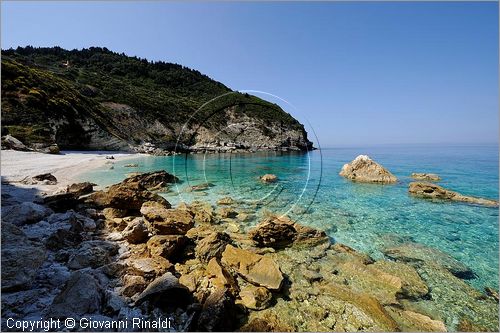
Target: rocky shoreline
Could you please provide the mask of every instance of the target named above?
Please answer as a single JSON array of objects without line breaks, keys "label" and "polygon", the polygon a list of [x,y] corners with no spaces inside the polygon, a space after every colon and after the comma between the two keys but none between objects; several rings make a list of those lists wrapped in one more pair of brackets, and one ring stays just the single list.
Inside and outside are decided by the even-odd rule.
[{"label": "rocky shoreline", "polygon": [[95,192],[91,183],[74,184],[61,193],[37,198],[36,202],[18,202],[15,197],[2,201],[2,330],[7,330],[6,319],[89,317],[101,323],[136,318],[153,321],[169,318],[175,330],[264,331],[498,331],[498,294],[491,290],[481,292],[468,285],[465,280],[474,278],[474,272],[455,259],[435,249],[411,242],[390,243],[384,251],[386,259],[376,260],[343,244],[335,243],[323,232],[300,224],[284,216],[270,215],[260,221],[252,221],[255,217],[232,198],[221,198],[217,207],[199,200],[174,207],[157,192],[179,179],[163,171],[132,176],[104,190]]}]

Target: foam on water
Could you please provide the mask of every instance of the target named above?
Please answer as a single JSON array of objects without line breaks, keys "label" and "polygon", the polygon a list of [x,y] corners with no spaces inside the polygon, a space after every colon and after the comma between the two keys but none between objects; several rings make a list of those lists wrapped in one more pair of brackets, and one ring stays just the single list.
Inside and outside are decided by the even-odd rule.
[{"label": "foam on water", "polygon": [[[172,187],[170,192],[163,194],[173,204],[183,201],[202,200],[214,203],[223,196],[228,195],[240,201],[243,210],[256,213],[257,217],[248,226],[257,223],[260,217],[268,212],[281,214],[288,213],[298,222],[325,230],[334,239],[370,254],[375,258],[382,258],[382,248],[410,240],[440,249],[472,268],[478,277],[468,282],[480,290],[487,286],[498,289],[499,259],[498,209],[451,202],[434,202],[411,197],[407,194],[408,184],[413,180],[408,176],[413,172],[427,172],[440,174],[442,180],[439,185],[469,195],[498,199],[498,146],[390,146],[326,149],[305,154],[299,153],[276,153],[195,155],[168,157],[141,157],[133,162],[139,164],[139,168],[125,168],[131,161],[117,162],[113,169],[104,168],[82,175],[82,179],[93,181],[101,185],[107,185],[121,181],[127,173],[139,171],[167,170],[180,178],[183,182]],[[343,164],[349,162],[361,154],[366,154],[383,165],[400,179],[396,185],[382,185],[360,184],[343,179],[338,174]],[[275,174],[280,178],[278,184],[263,184],[258,177],[267,173]],[[208,182],[215,184],[204,191],[188,191],[190,186]]]}]

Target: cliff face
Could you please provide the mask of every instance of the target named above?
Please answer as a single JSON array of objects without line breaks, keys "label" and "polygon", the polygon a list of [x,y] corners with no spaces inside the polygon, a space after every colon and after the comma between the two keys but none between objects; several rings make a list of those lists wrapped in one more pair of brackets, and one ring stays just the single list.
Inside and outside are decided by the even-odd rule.
[{"label": "cliff face", "polygon": [[179,65],[160,62],[153,63],[143,59],[117,54],[102,48],[94,48],[69,51],[58,48],[27,48],[2,51],[2,135],[10,134],[29,146],[57,144],[63,149],[78,149],[125,150],[158,153],[175,150],[189,151],[198,150],[223,151],[238,149],[251,150],[310,150],[312,146],[302,125],[278,106],[251,95],[236,92],[198,72]]}]

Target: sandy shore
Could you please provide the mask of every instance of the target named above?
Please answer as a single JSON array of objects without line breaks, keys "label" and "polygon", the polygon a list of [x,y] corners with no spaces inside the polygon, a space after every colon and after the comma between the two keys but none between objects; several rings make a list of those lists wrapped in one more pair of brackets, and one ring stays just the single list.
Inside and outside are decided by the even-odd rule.
[{"label": "sandy shore", "polygon": [[[140,156],[140,154],[106,151],[91,151],[87,152],[79,151],[64,151],[57,155],[46,154],[35,152],[25,152],[10,150],[1,150],[1,164],[2,194],[8,194],[19,199],[29,199],[28,197],[24,198],[20,198],[25,191],[18,191],[18,189],[32,189],[39,193],[52,193],[64,188],[68,185],[77,181],[79,175],[85,172],[102,166],[106,163],[130,159]],[[42,173],[52,173],[58,180],[58,185],[25,185],[19,182],[27,177],[31,177]],[[105,158],[111,155],[114,157],[113,161]],[[6,183],[10,183],[16,186],[10,186]]]}]

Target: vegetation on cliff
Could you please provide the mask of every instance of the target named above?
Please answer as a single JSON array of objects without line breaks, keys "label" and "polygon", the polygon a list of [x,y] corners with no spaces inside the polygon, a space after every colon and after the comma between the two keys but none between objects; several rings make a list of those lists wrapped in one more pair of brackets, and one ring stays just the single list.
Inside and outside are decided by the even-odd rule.
[{"label": "vegetation on cliff", "polygon": [[[159,143],[176,141],[183,124],[188,120],[192,128],[203,126],[216,132],[227,127],[228,117],[224,110],[232,109],[242,115],[255,119],[260,132],[265,136],[276,135],[267,126],[280,127],[283,131],[290,130],[301,132],[307,144],[307,136],[302,125],[277,105],[248,94],[234,93],[227,87],[199,72],[177,64],[150,61],[113,52],[105,48],[92,47],[80,50],[65,50],[59,47],[45,48],[27,47],[2,51],[2,135],[11,134],[25,143],[58,143],[61,147],[86,148],[96,144],[96,136],[109,141],[108,135],[122,144]],[[196,137],[187,135],[180,140],[187,146],[194,145]],[[203,107],[205,103],[222,95],[214,101]]]}]

